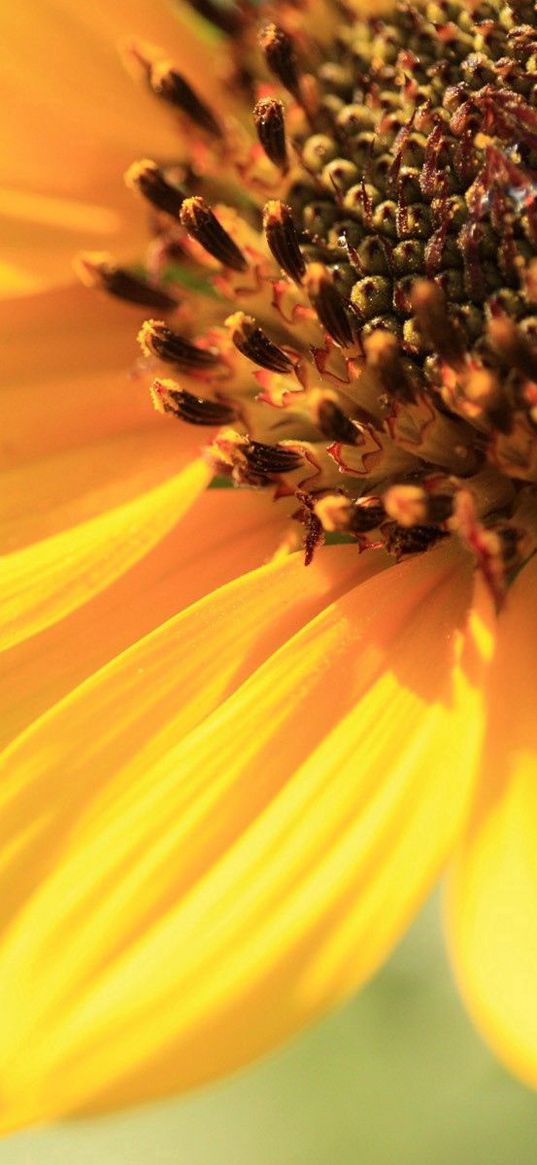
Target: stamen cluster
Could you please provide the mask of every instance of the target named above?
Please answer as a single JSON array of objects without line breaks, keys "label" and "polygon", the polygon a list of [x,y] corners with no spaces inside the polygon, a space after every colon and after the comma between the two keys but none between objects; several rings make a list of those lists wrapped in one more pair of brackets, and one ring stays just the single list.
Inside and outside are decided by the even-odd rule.
[{"label": "stamen cluster", "polygon": [[145,280],[119,268],[107,257],[85,258],[85,276],[121,297],[146,304],[165,319],[148,319],[139,334],[157,408],[192,424],[217,428],[205,452],[217,472],[240,486],[276,487],[277,496],[298,499],[294,515],[305,528],[306,560],[328,533],[354,537],[361,547],[384,546],[398,557],[426,549],[456,530],[472,548],[498,596],[509,573],[532,551],[536,526],[537,426],[537,21],[534,6],[524,0],[435,0],[421,7],[399,2],[387,16],[360,17],[343,3],[313,0],[305,10],[281,2],[260,30],[254,6],[223,10],[207,0],[193,6],[227,38],[229,69],[225,109],[216,111],[173,66],[137,46],[133,54],[151,91],[189,125],[191,150],[173,165],[144,160],[132,166],[126,179],[150,204],[153,237]]}]

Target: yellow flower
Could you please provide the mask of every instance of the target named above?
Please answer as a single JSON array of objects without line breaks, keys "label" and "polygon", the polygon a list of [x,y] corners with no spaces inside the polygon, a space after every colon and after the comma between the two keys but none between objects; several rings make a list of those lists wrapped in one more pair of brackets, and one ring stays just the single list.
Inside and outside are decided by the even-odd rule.
[{"label": "yellow flower", "polygon": [[[187,78],[147,43],[167,31],[143,2],[86,8],[61,0],[44,23],[44,54],[61,53],[49,99],[52,135],[12,158],[23,195],[5,203],[21,220],[21,239],[6,277],[8,296],[28,284],[41,293],[8,300],[9,344],[6,600],[2,624],[9,723],[1,783],[3,943],[0,959],[2,1117],[5,1129],[74,1112],[95,1112],[195,1086],[262,1055],[352,992],[375,971],[450,861],[448,926],[454,964],[471,1012],[500,1057],[526,1081],[537,1085],[537,942],[536,731],[534,714],[536,454],[535,425],[535,166],[534,13],[498,4],[429,3],[424,13],[401,5],[382,21],[335,17],[317,0],[308,15],[284,3],[256,41],[257,16],[197,0],[198,14],[169,30]],[[130,56],[150,91],[191,127],[184,139],[146,141],[133,90],[127,107],[109,45],[131,25]],[[111,162],[126,168],[125,143],[141,147],[127,180],[150,204],[153,239],[143,270],[124,268],[120,251],[137,236],[124,222],[124,197],[110,198]],[[35,59],[25,14],[8,13],[24,61],[21,107],[31,122],[43,92],[43,59]],[[63,263],[69,239],[93,232],[99,249],[78,261],[85,280],[113,294],[114,301],[69,286]],[[51,232],[35,279],[29,254],[47,219]],[[214,472],[244,490],[204,490]],[[105,232],[117,233],[117,259],[102,255]],[[137,327],[144,360],[132,361]],[[147,411],[148,387],[161,414]],[[184,48],[198,29],[195,56]]]}]

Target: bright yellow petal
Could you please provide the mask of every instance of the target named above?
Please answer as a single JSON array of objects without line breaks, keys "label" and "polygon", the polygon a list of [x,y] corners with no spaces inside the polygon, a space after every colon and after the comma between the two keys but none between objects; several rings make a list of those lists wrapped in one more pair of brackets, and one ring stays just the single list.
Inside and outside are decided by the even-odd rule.
[{"label": "bright yellow petal", "polygon": [[[99,672],[37,723],[5,755],[5,780],[0,786],[3,808],[14,799],[17,816],[20,796],[26,802],[34,798],[36,810],[46,786],[52,816],[41,818],[40,825],[47,835],[40,858],[47,861],[63,848],[61,817],[66,813],[70,818],[85,810],[88,785],[72,779],[74,770],[63,765],[65,747],[73,749],[72,761],[84,764],[90,740],[93,749],[95,793],[98,787],[105,795],[128,760],[138,761],[139,748],[160,756],[168,738],[177,739],[189,732],[273,652],[328,603],[355,583],[386,564],[383,556],[358,561],[354,547],[320,551],[308,570],[298,554],[243,576],[170,620]],[[87,734],[95,717],[96,702],[106,713],[107,731]],[[24,889],[19,879],[12,877],[10,896],[18,907],[24,899]],[[36,852],[26,864],[26,877],[34,888],[38,878]],[[51,738],[57,751],[58,768],[53,777],[49,767]],[[12,766],[10,757],[21,759]]]},{"label": "bright yellow petal", "polygon": [[182,516],[209,482],[211,474],[206,463],[200,458],[181,473],[139,497],[103,514],[5,557],[1,565],[2,607],[0,615],[0,648],[9,648],[58,621],[108,586],[154,546]]},{"label": "bright yellow petal", "polygon": [[254,569],[270,559],[285,536],[287,521],[279,506],[268,506],[266,496],[249,491],[234,492],[209,490],[200,497],[192,508],[158,545],[104,591],[38,636],[19,644],[4,655],[0,672],[0,732],[3,745],[8,742],[31,722],[113,658],[190,604],[243,573]]},{"label": "bright yellow petal", "polygon": [[[20,789],[19,824],[5,820],[19,877],[10,876],[4,906],[19,910],[5,939],[1,967],[4,1012],[6,1121],[21,1122],[70,1110],[113,1106],[187,1087],[236,1067],[281,1041],[319,1011],[348,994],[382,959],[439,870],[466,813],[481,728],[480,659],[461,633],[471,594],[470,570],[464,560],[443,549],[364,582],[322,612],[247,679],[219,710],[202,720],[222,694],[222,678],[233,687],[271,650],[265,636],[276,615],[285,621],[288,595],[277,583],[295,563],[267,570],[203,603],[175,624],[184,631],[195,617],[194,635],[161,642],[170,654],[139,675],[147,644],[129,653],[130,672],[120,660],[27,734],[9,756],[9,788]],[[246,651],[243,628],[250,632],[256,626],[255,656]],[[213,617],[227,605],[227,628]],[[339,549],[326,552],[322,563],[339,559]],[[355,567],[362,578],[369,568],[366,561]],[[21,876],[29,899],[21,905]],[[200,725],[184,737],[189,720]]]},{"label": "bright yellow petal", "polygon": [[535,683],[537,650],[537,559],[533,559],[519,576],[510,593],[499,626],[498,649],[491,675],[487,747],[473,822],[459,858],[449,898],[449,928],[457,974],[472,1016],[489,1042],[509,1068],[537,1088],[537,688]]}]

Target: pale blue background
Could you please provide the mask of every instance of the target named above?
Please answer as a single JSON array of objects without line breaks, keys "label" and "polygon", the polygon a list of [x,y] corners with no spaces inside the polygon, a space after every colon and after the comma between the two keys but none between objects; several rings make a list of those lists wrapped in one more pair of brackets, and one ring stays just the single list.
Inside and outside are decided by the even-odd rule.
[{"label": "pale blue background", "polygon": [[0,1165],[537,1165],[537,1098],[507,1076],[471,1030],[454,990],[441,943],[437,901],[430,905],[384,971],[357,999],[281,1052],[231,1081],[192,1097],[101,1120],[22,1134],[0,1144]]}]

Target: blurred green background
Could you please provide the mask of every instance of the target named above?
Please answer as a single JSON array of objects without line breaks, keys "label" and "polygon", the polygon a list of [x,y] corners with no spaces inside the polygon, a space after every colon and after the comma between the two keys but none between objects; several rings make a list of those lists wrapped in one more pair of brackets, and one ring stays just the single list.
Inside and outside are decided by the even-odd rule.
[{"label": "blurred green background", "polygon": [[20,1134],[0,1144],[0,1165],[238,1165],[534,1165],[537,1160],[537,1097],[509,1078],[473,1032],[456,995],[443,949],[439,920],[439,902],[430,903],[383,972],[352,1003],[284,1050],[234,1079],[197,1095],[121,1115]]}]

